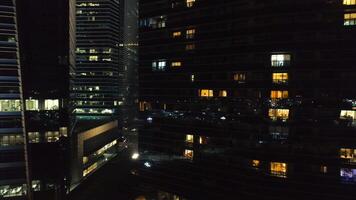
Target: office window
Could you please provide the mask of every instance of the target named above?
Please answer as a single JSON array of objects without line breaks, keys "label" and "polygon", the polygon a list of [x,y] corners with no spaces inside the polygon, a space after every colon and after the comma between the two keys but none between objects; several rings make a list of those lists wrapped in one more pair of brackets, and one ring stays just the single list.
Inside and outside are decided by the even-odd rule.
[{"label": "office window", "polygon": [[152,64],[152,70],[155,71],[165,71],[167,63],[167,61],[165,60],[155,60],[157,61],[153,61]]},{"label": "office window", "polygon": [[28,137],[29,143],[39,143],[40,141],[40,137],[39,132],[28,132]]},{"label": "office window", "polygon": [[243,83],[241,82],[245,82],[246,78],[246,74],[244,73],[235,73],[233,76],[234,81],[237,81]]},{"label": "office window", "polygon": [[49,132],[45,132],[45,137],[47,142],[55,142],[59,140],[59,131],[47,131]]},{"label": "office window", "polygon": [[351,26],[356,25],[356,13],[348,13],[344,14],[344,26]]},{"label": "office window", "polygon": [[188,159],[191,159],[192,160],[194,156],[194,152],[195,151],[186,149],[184,152],[184,157]]},{"label": "office window", "polygon": [[15,135],[0,135],[0,146],[7,146],[20,145],[24,144],[24,142],[23,135],[21,134],[15,134],[17,135],[13,134]]},{"label": "office window", "polygon": [[189,7],[193,7],[193,6],[195,2],[195,0],[186,0],[186,5],[189,9]]},{"label": "office window", "polygon": [[354,110],[341,110],[340,115],[340,119],[351,120],[355,120],[356,116],[356,111]]},{"label": "office window", "polygon": [[186,38],[189,39],[193,39],[195,36],[195,31],[196,33],[195,29],[187,29],[186,32]]},{"label": "office window", "polygon": [[286,163],[276,162],[271,162],[270,165],[270,171],[271,175],[275,176],[280,177],[286,178],[287,176],[287,165]]},{"label": "office window", "polygon": [[260,161],[258,160],[252,160],[251,165],[253,166],[251,167],[258,168],[260,165]]},{"label": "office window", "polygon": [[188,51],[196,49],[195,48],[195,44],[186,44],[186,50]]},{"label": "office window", "polygon": [[284,99],[288,98],[288,93],[289,95],[288,91],[271,91],[270,98],[273,99]]},{"label": "office window", "polygon": [[173,38],[177,38],[181,36],[181,31],[175,31],[177,32],[173,32],[172,35]]},{"label": "office window", "polygon": [[92,53],[97,53],[97,50],[95,49],[90,49],[89,52]]},{"label": "office window", "polygon": [[219,93],[219,97],[227,97],[228,95],[226,90],[220,90]]},{"label": "office window", "polygon": [[58,110],[59,108],[59,100],[57,99],[46,99],[45,102],[45,110]]},{"label": "office window", "polygon": [[199,139],[199,144],[204,145],[208,144],[208,142],[209,138],[205,136],[200,136]]},{"label": "office window", "polygon": [[341,148],[340,151],[340,158],[347,160],[347,162],[352,163],[356,163],[356,149],[346,148]]},{"label": "office window", "polygon": [[343,0],[343,5],[356,5],[356,0]]},{"label": "office window", "polygon": [[340,172],[341,181],[348,183],[355,183],[356,181],[356,169],[342,168],[341,167]]},{"label": "office window", "polygon": [[291,61],[291,55],[289,54],[274,54],[276,55],[271,55],[271,66],[274,67],[278,67],[289,66]]},{"label": "office window", "polygon": [[67,127],[60,127],[59,130],[60,136],[64,136],[67,137],[68,135],[68,131]]},{"label": "office window", "polygon": [[287,83],[288,81],[288,73],[273,73],[272,75],[272,79],[273,83],[277,83],[278,84],[283,83]]},{"label": "office window", "polygon": [[214,90],[205,89],[201,89],[203,90],[199,90],[199,96],[202,97],[213,97],[214,96],[213,91]]},{"label": "office window", "polygon": [[0,112],[17,112],[21,111],[21,105],[20,100],[2,100],[4,99],[0,100]]},{"label": "office window", "polygon": [[195,80],[195,75],[193,74],[192,73],[190,79],[191,77],[191,82],[194,82]]},{"label": "office window", "polygon": [[171,65],[173,67],[181,67],[182,65],[182,63],[180,62],[172,62]]},{"label": "office window", "polygon": [[284,121],[288,119],[289,117],[289,109],[269,109],[269,115],[270,119],[275,121],[276,120],[282,120]]},{"label": "office window", "polygon": [[185,139],[186,143],[194,143],[194,135],[192,135],[188,134],[187,136],[186,134],[186,141]]},{"label": "office window", "polygon": [[98,61],[98,56],[89,56],[89,61]]},{"label": "office window", "polygon": [[26,110],[32,111],[36,111],[39,110],[39,101],[34,99],[30,99],[26,100]]}]

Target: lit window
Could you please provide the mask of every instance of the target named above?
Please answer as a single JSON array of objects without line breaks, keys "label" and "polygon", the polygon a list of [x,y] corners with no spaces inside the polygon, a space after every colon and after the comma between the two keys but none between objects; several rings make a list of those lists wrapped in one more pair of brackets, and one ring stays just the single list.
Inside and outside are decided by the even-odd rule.
[{"label": "lit window", "polygon": [[351,26],[356,25],[356,13],[348,13],[344,14],[344,26]]},{"label": "lit window", "polygon": [[274,67],[278,67],[289,66],[291,61],[291,55],[289,54],[275,54],[277,55],[272,55],[271,58],[271,66]]},{"label": "lit window", "polygon": [[96,161],[95,163],[88,167],[87,169],[83,170],[83,176],[85,177],[86,176],[92,172],[96,169],[97,169],[98,165],[98,164]]},{"label": "lit window", "polygon": [[186,31],[186,38],[189,39],[193,39],[195,35],[195,29],[189,29],[187,30]]},{"label": "lit window", "polygon": [[113,60],[110,58],[103,58],[102,61],[106,61],[111,62]]},{"label": "lit window", "polygon": [[356,169],[342,168],[340,170],[340,176],[342,181],[347,182],[355,183],[356,181]]},{"label": "lit window", "polygon": [[181,67],[182,65],[182,63],[180,62],[172,62],[171,65],[173,67]]},{"label": "lit window", "polygon": [[165,71],[167,63],[167,61],[165,60],[156,60],[158,61],[153,61],[152,64],[152,70],[155,71]]},{"label": "lit window", "polygon": [[59,100],[57,99],[46,99],[45,102],[45,110],[58,110],[59,108]]},{"label": "lit window", "polygon": [[0,135],[0,146],[7,146],[20,145],[24,144],[24,142],[23,135],[19,134],[15,134],[17,135]]},{"label": "lit window", "polygon": [[17,112],[21,111],[21,105],[20,100],[0,100],[0,112]]},{"label": "lit window", "polygon": [[40,137],[39,132],[28,132],[28,137],[29,143],[39,143],[40,139]]},{"label": "lit window", "polygon": [[244,73],[235,73],[233,77],[234,81],[243,82],[245,82],[246,78],[246,74]]},{"label": "lit window", "polygon": [[34,99],[28,99],[30,100],[26,100],[26,110],[32,111],[36,111],[39,110],[39,101]]},{"label": "lit window", "polygon": [[213,91],[214,90],[205,89],[201,89],[203,90],[199,90],[199,96],[202,97],[213,97],[214,96]]},{"label": "lit window", "polygon": [[283,177],[283,178],[287,177],[287,165],[286,163],[276,162],[271,162],[270,165],[270,171],[271,175],[279,177]]},{"label": "lit window", "polygon": [[271,91],[270,97],[272,98],[270,99],[284,99],[288,98],[288,91]]},{"label": "lit window", "polygon": [[196,0],[186,0],[186,6],[188,7],[192,7],[194,5],[195,1]]},{"label": "lit window", "polygon": [[199,139],[199,144],[204,145],[208,144],[208,140],[209,138],[205,136],[200,136]]},{"label": "lit window", "polygon": [[68,132],[67,127],[60,127],[59,130],[60,136],[64,136],[67,137],[68,136]]},{"label": "lit window", "polygon": [[86,53],[86,50],[84,49],[77,48],[76,51],[76,53],[82,53],[80,54]]},{"label": "lit window", "polygon": [[187,150],[187,148],[184,152],[184,157],[188,159],[193,159],[194,155],[194,154],[193,150]]},{"label": "lit window", "polygon": [[98,61],[98,56],[89,56],[89,61]]},{"label": "lit window", "polygon": [[252,167],[257,168],[260,166],[260,161],[258,160],[252,160],[252,164],[251,162]]},{"label": "lit window", "polygon": [[220,90],[219,93],[219,97],[227,97],[228,95],[227,96],[227,91],[225,90]]},{"label": "lit window", "polygon": [[343,5],[356,5],[356,0],[343,0]]},{"label": "lit window", "polygon": [[288,119],[289,117],[289,109],[269,109],[269,116],[271,120],[282,120],[284,121]]},{"label": "lit window", "polygon": [[322,165],[320,169],[320,172],[323,173],[327,173],[328,171],[328,170],[327,166],[323,165]]},{"label": "lit window", "polygon": [[93,53],[97,53],[96,49],[90,49],[90,51],[88,52]]},{"label": "lit window", "polygon": [[188,134],[187,136],[186,134],[186,143],[193,143],[194,141],[194,135],[192,135]]},{"label": "lit window", "polygon": [[47,142],[55,142],[59,140],[59,132],[57,131],[47,131],[49,132],[45,132],[45,137]]},{"label": "lit window", "polygon": [[278,83],[276,84],[283,83],[287,83],[288,81],[288,73],[273,73],[272,76],[273,83]]},{"label": "lit window", "polygon": [[173,38],[176,38],[181,36],[181,31],[175,31],[177,32],[173,32],[172,35]]},{"label": "lit window", "polygon": [[195,48],[195,44],[187,44],[186,47],[187,52],[188,51],[196,49]]},{"label": "lit window", "polygon": [[341,110],[340,117],[340,119],[351,120],[355,120],[356,118],[356,111],[354,110]]},{"label": "lit window", "polygon": [[341,148],[340,151],[340,158],[344,159],[351,163],[356,163],[356,149],[345,148]]},{"label": "lit window", "polygon": [[191,82],[194,82],[195,80],[195,75],[193,74],[191,74]]}]

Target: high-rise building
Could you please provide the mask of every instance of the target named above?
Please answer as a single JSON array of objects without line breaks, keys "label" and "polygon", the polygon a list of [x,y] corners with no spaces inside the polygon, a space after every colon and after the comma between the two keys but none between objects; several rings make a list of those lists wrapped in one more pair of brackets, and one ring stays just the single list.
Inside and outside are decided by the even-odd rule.
[{"label": "high-rise building", "polygon": [[75,63],[75,1],[71,0],[58,0],[54,1],[38,0],[26,1],[28,0],[17,0],[17,17],[19,25],[19,39],[22,74],[23,92],[25,104],[25,118],[29,152],[29,168],[31,172],[32,189],[34,190],[35,197],[39,198],[44,194],[53,194],[42,198],[54,198],[53,195],[63,196],[65,192],[69,187],[70,174],[69,163],[69,147],[70,143],[68,138],[72,138],[70,131],[72,126],[71,113],[72,109],[70,97],[70,89],[73,78]]},{"label": "high-rise building", "polygon": [[119,12],[119,0],[77,0],[77,42],[76,53],[77,55],[76,76],[74,88],[75,92],[75,111],[77,118],[91,120],[116,119],[118,115],[119,73],[119,33],[120,29]]},{"label": "high-rise building", "polygon": [[137,108],[138,102],[138,0],[120,0],[120,16],[121,26],[120,37],[121,41],[119,46],[120,60],[119,72],[120,76],[119,81],[119,123],[125,137],[130,144],[131,150],[134,155],[138,150],[138,106]]},{"label": "high-rise building", "polygon": [[22,93],[22,84],[21,80],[18,41],[17,28],[16,11],[15,2],[12,0],[4,0],[0,2],[0,77],[0,156],[0,198],[20,197],[24,197],[26,193],[26,175],[24,143],[24,137]]},{"label": "high-rise building", "polygon": [[76,150],[72,163],[72,182],[76,184],[92,173],[108,161],[116,154],[119,147],[120,137],[120,133],[118,127],[118,118],[119,116],[118,107],[120,103],[119,98],[119,64],[120,18],[120,5],[118,0],[76,0],[76,65],[71,96],[74,110],[73,114],[74,118],[73,134],[76,135],[72,140]]},{"label": "high-rise building", "polygon": [[[352,184],[356,184],[355,151],[356,91],[353,86],[353,81],[356,76],[355,63],[356,1],[328,0],[296,0],[275,1],[243,0],[140,0],[139,42],[140,110],[146,123],[140,134],[141,157],[147,164],[140,174],[149,180],[156,177],[166,190],[179,191],[185,196],[195,199],[258,199],[314,199],[353,198]],[[148,173],[153,170],[160,173]]]}]

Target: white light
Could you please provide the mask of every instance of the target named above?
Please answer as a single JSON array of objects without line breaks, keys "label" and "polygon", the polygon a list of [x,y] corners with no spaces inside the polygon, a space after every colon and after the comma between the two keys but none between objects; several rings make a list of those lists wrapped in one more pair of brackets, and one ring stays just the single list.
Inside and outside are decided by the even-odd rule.
[{"label": "white light", "polygon": [[139,154],[138,153],[134,153],[131,158],[135,160],[139,158]]},{"label": "white light", "polygon": [[219,119],[223,120],[226,120],[226,117],[223,116]]},{"label": "white light", "polygon": [[151,164],[149,162],[145,162],[144,165],[149,168],[151,167]]}]

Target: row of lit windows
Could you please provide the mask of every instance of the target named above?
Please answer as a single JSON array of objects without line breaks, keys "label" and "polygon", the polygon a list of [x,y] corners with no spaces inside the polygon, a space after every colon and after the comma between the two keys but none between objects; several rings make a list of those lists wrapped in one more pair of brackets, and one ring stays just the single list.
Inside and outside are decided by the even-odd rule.
[{"label": "row of lit windows", "polygon": [[[189,144],[193,144],[194,142],[194,140],[195,136],[191,134],[187,134],[186,137],[185,142]],[[205,136],[199,136],[199,144],[207,144],[209,138]]]},{"label": "row of lit windows", "polygon": [[0,112],[17,112],[21,111],[21,101],[19,100],[2,100],[4,99],[0,100]]},{"label": "row of lit windows", "polygon": [[[196,30],[194,29],[187,29],[186,32],[186,39],[193,39],[195,36]],[[181,31],[176,31],[172,33],[172,37],[174,38],[178,38],[181,37],[182,33]]]},{"label": "row of lit windows", "polygon": [[[43,110],[58,110],[59,108],[59,100],[57,99],[45,99],[44,102],[44,106]],[[41,110],[39,104],[39,100],[35,99],[29,99],[27,100],[26,101],[26,110],[31,111],[36,111]]]},{"label": "row of lit windows", "polygon": [[343,0],[343,5],[356,5],[356,0]]},{"label": "row of lit windows", "polygon": [[344,14],[344,26],[351,26],[356,25],[356,13],[348,13]]},{"label": "row of lit windows", "polygon": [[24,138],[22,134],[16,134],[12,135],[0,135],[0,146],[7,146],[20,145],[24,143]]},{"label": "row of lit windows", "polygon": [[[99,56],[89,56],[89,59],[88,60],[92,62],[97,61],[99,61]],[[112,58],[103,58],[100,60],[104,61],[108,61],[108,62],[112,61]]]},{"label": "row of lit windows", "polygon": [[[86,49],[77,48],[76,50],[76,54],[77,53],[83,54],[88,52],[87,51]],[[107,49],[103,49],[102,52],[102,53],[107,54],[108,54],[112,52],[112,48],[105,48]],[[95,53],[99,53],[101,52],[96,49],[89,49],[89,53],[91,54]]]},{"label": "row of lit windows", "polygon": [[104,109],[94,108],[84,109],[80,108],[76,108],[74,111],[75,113],[80,114],[112,114],[114,113],[114,109]]},{"label": "row of lit windows", "polygon": [[[58,130],[60,131],[49,131],[45,132],[45,138],[44,138],[46,142],[55,142],[59,140],[60,136],[68,137],[67,127],[62,127]],[[40,133],[38,132],[28,132],[28,137],[29,143],[39,143],[40,141]]]},{"label": "row of lit windows", "polygon": [[[198,93],[199,97],[214,97],[214,90],[210,89],[200,89]],[[225,90],[219,90],[218,96],[221,97],[227,97],[228,95],[227,91]]]},{"label": "row of lit windows", "polygon": [[83,3],[77,4],[77,7],[97,7],[101,5],[98,3],[93,3],[89,2],[91,3]]}]

